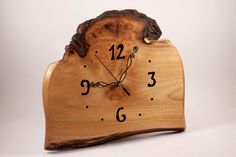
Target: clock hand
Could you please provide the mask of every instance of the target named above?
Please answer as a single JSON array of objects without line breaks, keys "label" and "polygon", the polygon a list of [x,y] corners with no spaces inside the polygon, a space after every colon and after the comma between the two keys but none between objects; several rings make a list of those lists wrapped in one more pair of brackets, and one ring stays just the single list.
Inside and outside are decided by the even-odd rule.
[{"label": "clock hand", "polygon": [[126,93],[129,97],[130,95],[130,94],[126,88],[124,86],[120,85],[121,88],[122,86],[122,88]]},{"label": "clock hand", "polygon": [[121,75],[119,80],[121,81],[119,81],[120,83],[123,82],[127,75],[127,72],[129,68],[130,68],[132,64],[132,60],[135,56],[135,54],[138,50],[138,47],[136,46],[133,47],[133,52],[128,56],[126,64],[126,68],[125,69]]},{"label": "clock hand", "polygon": [[94,54],[96,57],[100,62],[106,69],[117,82],[119,82],[116,78],[111,72],[100,59],[96,54]]},{"label": "clock hand", "polygon": [[94,54],[96,57],[100,62],[106,69],[116,81],[118,86],[122,87],[122,88],[126,93],[126,94],[130,96],[130,94],[126,88],[121,85],[120,84],[120,80],[119,82],[116,78],[111,72],[100,59],[96,54]]}]

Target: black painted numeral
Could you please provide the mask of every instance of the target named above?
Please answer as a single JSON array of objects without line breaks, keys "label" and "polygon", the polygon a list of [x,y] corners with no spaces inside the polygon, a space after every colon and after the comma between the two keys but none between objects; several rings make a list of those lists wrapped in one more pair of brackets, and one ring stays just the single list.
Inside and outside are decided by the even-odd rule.
[{"label": "black painted numeral", "polygon": [[114,43],[111,48],[110,47],[109,51],[112,51],[112,55],[111,60],[114,60]]},{"label": "black painted numeral", "polygon": [[116,113],[116,118],[118,122],[124,122],[126,119],[126,115],[124,114],[120,115],[122,116],[122,120],[119,114],[120,110],[123,110],[124,108],[125,107],[121,107],[119,108],[118,109]]},{"label": "black painted numeral", "polygon": [[[86,86],[87,88],[86,92],[81,93],[81,95],[87,95],[89,92],[90,88],[90,84],[88,80],[82,80],[80,84],[82,86],[80,87],[85,87]],[[85,85],[85,84],[86,84],[86,85]]]},{"label": "black painted numeral", "polygon": [[155,77],[154,79],[155,73],[156,72],[148,72],[148,75],[151,75],[151,80],[154,82],[150,83],[152,84],[148,83],[148,87],[152,87],[155,86],[156,82]]},{"label": "black painted numeral", "polygon": [[125,56],[121,56],[121,54],[124,48],[123,44],[119,44],[117,48],[118,49],[120,49],[120,51],[117,57],[116,58],[117,60],[121,59],[125,59]]},{"label": "black painted numeral", "polygon": [[[121,56],[122,53],[124,48],[123,44],[119,44],[117,47],[117,51],[119,48],[119,53],[116,58],[116,60],[123,59],[125,59],[125,56]],[[114,43],[109,50],[110,51],[112,52],[111,60],[114,60],[115,59],[114,55],[115,56],[114,52],[115,53]]]}]

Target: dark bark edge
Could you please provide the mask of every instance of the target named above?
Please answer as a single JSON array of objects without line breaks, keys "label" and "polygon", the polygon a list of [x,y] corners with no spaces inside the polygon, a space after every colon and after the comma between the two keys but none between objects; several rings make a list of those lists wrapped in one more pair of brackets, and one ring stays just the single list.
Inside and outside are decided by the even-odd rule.
[{"label": "dark bark edge", "polygon": [[136,131],[120,133],[113,134],[111,135],[94,138],[85,139],[77,140],[67,141],[60,143],[50,143],[50,144],[45,146],[45,150],[51,150],[49,151],[60,150],[66,150],[71,149],[82,148],[102,144],[116,140],[133,135],[144,133],[147,133],[159,131],[173,131],[170,133],[174,133],[181,132],[185,130],[185,128],[158,128],[156,129],[152,129]]},{"label": "dark bark edge", "polygon": [[85,39],[85,33],[90,26],[97,21],[100,20],[107,18],[109,18],[127,16],[134,19],[141,20],[143,21],[145,25],[143,30],[142,39],[141,38],[142,42],[145,37],[149,39],[150,40],[158,40],[162,34],[162,33],[158,25],[155,20],[148,17],[146,15],[135,10],[128,9],[126,10],[120,10],[122,11],[115,10],[107,11],[103,13],[99,16],[93,19],[86,21],[78,26],[76,34],[74,34],[69,45],[66,46],[66,51],[72,52],[76,52],[80,57],[85,57],[88,51],[89,47],[89,46]]}]

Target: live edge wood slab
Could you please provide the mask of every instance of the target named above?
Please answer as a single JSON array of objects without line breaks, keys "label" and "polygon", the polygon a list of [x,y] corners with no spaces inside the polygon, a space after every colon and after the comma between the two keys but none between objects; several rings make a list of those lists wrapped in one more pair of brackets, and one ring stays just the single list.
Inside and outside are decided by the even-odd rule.
[{"label": "live edge wood slab", "polygon": [[43,99],[46,123],[45,149],[50,150],[85,147],[99,144],[111,141],[132,135],[157,131],[182,131],[185,129],[184,108],[184,75],[182,62],[177,50],[173,44],[168,40],[158,40],[162,33],[156,21],[135,10],[114,11],[105,12],[96,18],[80,24],[75,34],[66,49],[62,60],[53,63],[49,65],[46,71],[43,82]]}]

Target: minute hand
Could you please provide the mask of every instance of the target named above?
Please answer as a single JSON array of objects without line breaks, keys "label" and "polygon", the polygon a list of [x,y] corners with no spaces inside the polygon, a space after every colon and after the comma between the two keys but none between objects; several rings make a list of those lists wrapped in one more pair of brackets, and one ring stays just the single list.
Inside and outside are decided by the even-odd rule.
[{"label": "minute hand", "polygon": [[100,59],[96,54],[94,54],[99,61],[106,69],[117,82],[117,83],[121,88],[122,86],[122,88],[127,94],[128,95],[130,96],[130,94],[126,88],[121,85],[120,84],[120,83],[117,79],[106,66]]}]

